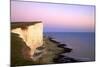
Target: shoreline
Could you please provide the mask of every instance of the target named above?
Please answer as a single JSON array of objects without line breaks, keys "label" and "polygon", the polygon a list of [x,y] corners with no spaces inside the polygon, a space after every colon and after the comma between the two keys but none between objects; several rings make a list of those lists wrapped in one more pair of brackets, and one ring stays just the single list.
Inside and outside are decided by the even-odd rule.
[{"label": "shoreline", "polygon": [[[47,51],[48,49],[51,49],[51,52],[53,49],[54,53],[52,53],[52,55],[56,56],[52,58],[52,61],[53,63],[71,63],[71,62],[81,62],[80,60],[76,60],[75,58],[71,58],[71,57],[65,56],[63,55],[64,53],[69,53],[72,52],[73,49],[68,47],[65,47],[67,44],[63,44],[60,42],[57,41],[53,38],[52,37],[44,37],[44,40],[45,42],[44,43],[47,46],[47,45],[51,45],[52,46],[46,47],[47,48],[47,50],[46,50],[48,55],[50,53],[50,51]],[[49,64],[49,62],[47,64]],[[50,57],[48,56],[50,58]],[[56,49],[56,50],[55,49]],[[55,50],[55,51],[54,50]]]}]

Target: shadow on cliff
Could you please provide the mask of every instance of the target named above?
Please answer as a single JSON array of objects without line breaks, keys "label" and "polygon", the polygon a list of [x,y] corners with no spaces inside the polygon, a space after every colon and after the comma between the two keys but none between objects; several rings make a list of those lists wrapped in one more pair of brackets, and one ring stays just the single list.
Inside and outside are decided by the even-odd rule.
[{"label": "shadow on cliff", "polygon": [[30,52],[30,49],[23,40],[23,39],[19,37],[19,34],[13,33],[11,33],[11,66],[19,66],[26,65],[33,64],[32,60],[28,57],[30,57],[30,53],[29,55]]}]

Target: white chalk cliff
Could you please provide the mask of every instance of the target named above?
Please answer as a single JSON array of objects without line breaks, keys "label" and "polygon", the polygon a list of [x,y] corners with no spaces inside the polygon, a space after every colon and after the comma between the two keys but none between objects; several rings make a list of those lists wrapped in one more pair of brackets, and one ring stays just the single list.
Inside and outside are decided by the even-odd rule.
[{"label": "white chalk cliff", "polygon": [[19,34],[19,35],[24,41],[29,48],[30,46],[31,51],[30,52],[31,58],[34,54],[34,50],[35,51],[37,47],[39,47],[43,45],[43,23],[40,21],[37,21],[33,22],[12,22],[12,27],[11,31],[12,33],[16,33]]}]

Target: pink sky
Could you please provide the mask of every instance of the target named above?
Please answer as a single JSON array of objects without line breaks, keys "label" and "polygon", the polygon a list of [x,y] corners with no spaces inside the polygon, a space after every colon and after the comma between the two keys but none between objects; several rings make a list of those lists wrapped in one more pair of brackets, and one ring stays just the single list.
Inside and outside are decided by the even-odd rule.
[{"label": "pink sky", "polygon": [[28,2],[12,1],[11,4],[11,21],[42,21],[44,25],[44,31],[49,32],[65,32],[63,31],[68,32],[93,32],[94,30],[95,18],[94,20],[95,15],[94,17],[95,6],[90,6],[74,5],[56,4],[44,3]]}]

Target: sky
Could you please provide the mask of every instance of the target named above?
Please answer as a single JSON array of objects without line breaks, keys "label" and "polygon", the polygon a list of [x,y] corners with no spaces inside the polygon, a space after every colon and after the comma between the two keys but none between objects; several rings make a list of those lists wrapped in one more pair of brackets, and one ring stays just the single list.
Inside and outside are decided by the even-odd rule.
[{"label": "sky", "polygon": [[11,21],[14,21],[12,22],[16,21],[20,22],[21,21],[42,21],[42,22],[44,26],[44,32],[94,32],[95,20],[95,6],[91,5],[77,5],[73,4],[75,5],[67,4],[61,4],[47,3],[27,2],[15,1],[11,1]]}]

